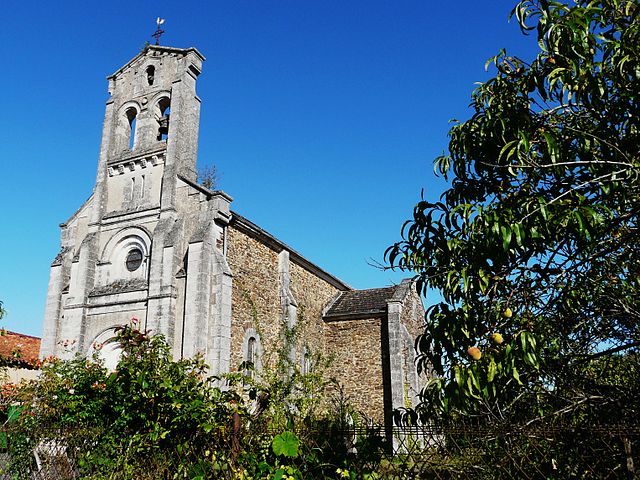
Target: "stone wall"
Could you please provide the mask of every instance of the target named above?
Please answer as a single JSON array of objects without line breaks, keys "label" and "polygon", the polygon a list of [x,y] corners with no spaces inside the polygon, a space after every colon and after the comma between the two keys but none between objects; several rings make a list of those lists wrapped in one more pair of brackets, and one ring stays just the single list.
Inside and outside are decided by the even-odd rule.
[{"label": "stone wall", "polygon": [[323,309],[338,292],[337,289],[293,262],[291,262],[290,269],[292,293],[298,303],[298,323],[299,339],[297,353],[298,361],[302,363],[305,350],[313,356],[320,354],[326,357],[325,334],[326,326],[322,317]]},{"label": "stone wall", "polygon": [[328,322],[325,327],[327,350],[331,355],[333,360],[329,369],[328,376],[334,379],[343,386],[350,402],[357,410],[376,422],[382,422],[384,418],[383,412],[384,398],[382,357],[381,356],[382,332],[383,323],[380,318],[349,320]]},{"label": "stone wall", "polygon": [[267,355],[276,347],[282,314],[278,290],[278,255],[274,250],[232,227],[227,227],[227,260],[233,276],[231,337],[231,369],[235,371],[244,358],[242,347],[245,332],[251,328],[259,333],[262,346]]},{"label": "stone wall", "polygon": [[[231,368],[235,370],[244,359],[243,345],[247,331],[256,331],[260,336],[263,365],[274,364],[277,352],[281,347],[281,335],[284,312],[280,289],[278,254],[272,247],[230,225],[227,231],[227,261],[233,274],[231,352]],[[297,331],[296,360],[301,363],[305,351],[313,355],[325,353],[323,309],[326,305],[337,293],[338,289],[305,268],[289,259],[290,292],[297,307]]]},{"label": "stone wall", "polygon": [[4,379],[0,374],[0,384],[4,383],[8,383],[19,384],[22,380],[28,381],[37,379],[41,372],[40,370],[20,368],[8,368],[6,371],[7,375]]}]

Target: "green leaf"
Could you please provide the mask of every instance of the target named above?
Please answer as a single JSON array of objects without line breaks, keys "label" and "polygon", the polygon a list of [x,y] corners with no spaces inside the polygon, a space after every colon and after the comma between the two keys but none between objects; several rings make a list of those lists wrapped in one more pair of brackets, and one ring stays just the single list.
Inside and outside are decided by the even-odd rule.
[{"label": "green leaf", "polygon": [[515,233],[516,241],[519,247],[523,245],[524,233],[524,229],[521,223],[518,223],[513,225],[513,232]]},{"label": "green leaf", "polygon": [[281,434],[277,435],[273,440],[272,445],[273,452],[277,455],[281,455],[292,458],[296,458],[298,455],[299,440],[292,432],[286,431]]},{"label": "green leaf", "polygon": [[12,423],[16,421],[25,407],[20,405],[14,405],[9,408],[7,415],[7,423]]},{"label": "green leaf", "polygon": [[512,368],[512,375],[514,379],[518,382],[518,384],[522,385],[517,368],[514,365]]},{"label": "green leaf", "polygon": [[492,382],[494,379],[497,372],[497,367],[495,362],[493,358],[492,358],[489,364],[487,378],[488,382]]},{"label": "green leaf", "polygon": [[510,226],[506,225],[502,225],[500,228],[502,235],[503,244],[503,248],[506,252],[507,251],[509,250],[509,246],[511,241],[512,233]]}]

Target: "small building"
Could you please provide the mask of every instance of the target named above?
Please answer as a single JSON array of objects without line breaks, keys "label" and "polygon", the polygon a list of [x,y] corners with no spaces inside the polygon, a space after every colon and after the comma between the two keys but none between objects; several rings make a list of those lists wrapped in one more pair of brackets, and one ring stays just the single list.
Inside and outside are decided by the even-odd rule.
[{"label": "small building", "polygon": [[0,332],[0,363],[7,368],[6,372],[6,376],[0,374],[0,382],[18,383],[23,379],[27,380],[36,378],[39,372],[39,358],[38,358],[41,342],[40,338],[9,331],[2,329]]},{"label": "small building", "polygon": [[[259,368],[266,352],[277,347],[283,328],[297,328],[296,343],[288,354],[305,368],[311,351],[333,359],[330,375],[342,384],[357,409],[380,421],[394,409],[412,403],[419,386],[415,373],[413,341],[421,329],[424,311],[421,301],[408,280],[396,286],[367,290],[355,290],[231,208],[233,197],[222,191],[212,191],[197,183],[196,164],[201,101],[195,89],[205,59],[197,49],[148,46],[108,78],[110,96],[106,105],[97,177],[92,196],[61,226],[61,249],[51,266],[40,357],[91,354],[96,344],[107,345],[116,328],[136,316],[146,328],[166,336],[177,359],[202,353],[214,374],[230,372],[249,359]],[[117,348],[104,347],[102,353],[108,363],[117,361]]]}]

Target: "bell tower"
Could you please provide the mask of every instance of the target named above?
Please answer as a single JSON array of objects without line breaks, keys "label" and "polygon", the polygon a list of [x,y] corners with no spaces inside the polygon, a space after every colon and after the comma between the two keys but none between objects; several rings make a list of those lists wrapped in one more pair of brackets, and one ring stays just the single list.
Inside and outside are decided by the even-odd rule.
[{"label": "bell tower", "polygon": [[116,72],[108,77],[110,98],[107,102],[103,130],[95,193],[96,206],[91,223],[99,223],[104,216],[147,209],[158,205],[163,213],[175,211],[176,175],[195,181],[200,105],[200,100],[196,93],[196,81],[205,59],[195,48],[183,49],[149,45],[144,50]]},{"label": "bell tower", "polygon": [[[175,356],[209,350],[214,365],[214,350],[207,343],[226,336],[230,319],[230,300],[216,304],[212,299],[230,299],[230,279],[223,249],[224,229],[230,218],[229,205],[232,199],[223,192],[213,192],[195,183],[200,109],[200,100],[196,93],[196,82],[205,59],[199,50],[150,45],[108,78],[109,99],[106,104],[96,182],[92,196],[61,227],[61,251],[52,264],[47,299],[41,355],[71,356],[78,352],[89,354],[95,343],[113,337],[113,329],[137,317],[148,328],[163,335],[173,344]],[[210,279],[206,289],[197,279]],[[184,332],[194,332],[186,343]],[[201,331],[210,331],[210,336],[198,336]]]}]

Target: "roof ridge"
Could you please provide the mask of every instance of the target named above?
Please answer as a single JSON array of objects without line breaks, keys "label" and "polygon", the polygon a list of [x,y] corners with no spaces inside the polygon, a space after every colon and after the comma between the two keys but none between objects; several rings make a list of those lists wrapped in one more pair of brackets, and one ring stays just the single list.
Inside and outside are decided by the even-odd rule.
[{"label": "roof ridge", "polygon": [[1,330],[5,333],[1,335],[0,336],[6,336],[7,334],[11,334],[16,335],[21,337],[30,338],[38,340],[41,340],[41,337],[20,333],[5,329]]}]

